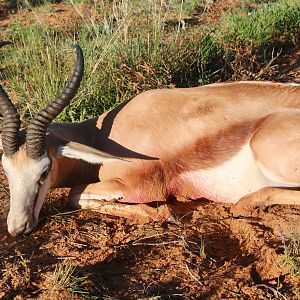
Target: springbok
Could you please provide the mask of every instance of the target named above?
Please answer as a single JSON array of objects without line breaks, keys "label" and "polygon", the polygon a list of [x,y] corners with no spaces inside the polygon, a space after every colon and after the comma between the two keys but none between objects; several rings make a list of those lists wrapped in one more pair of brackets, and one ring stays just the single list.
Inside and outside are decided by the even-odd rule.
[{"label": "springbok", "polygon": [[[251,82],[219,83],[200,87],[151,90],[140,94],[98,117],[79,123],[50,123],[68,105],[76,93],[83,75],[84,63],[82,49],[75,45],[77,57],[76,67],[71,79],[59,96],[35,116],[26,130],[20,130],[20,118],[14,106],[0,84],[0,107],[3,118],[2,142],[3,148],[2,164],[8,179],[10,191],[10,209],[7,222],[10,234],[26,234],[33,230],[48,190],[57,187],[71,187],[69,198],[72,203],[82,208],[90,208],[117,214],[121,211],[131,214],[138,213],[140,205],[132,207],[132,203],[142,204],[157,201],[164,203],[171,197],[182,197],[189,199],[205,198],[214,201],[236,204],[231,208],[234,215],[249,215],[254,207],[276,204],[299,204],[300,192],[295,189],[300,186],[300,86],[279,83]],[[101,200],[118,200],[105,206]],[[149,216],[154,217],[153,211],[144,210]],[[1,46],[10,42],[1,42]]]}]

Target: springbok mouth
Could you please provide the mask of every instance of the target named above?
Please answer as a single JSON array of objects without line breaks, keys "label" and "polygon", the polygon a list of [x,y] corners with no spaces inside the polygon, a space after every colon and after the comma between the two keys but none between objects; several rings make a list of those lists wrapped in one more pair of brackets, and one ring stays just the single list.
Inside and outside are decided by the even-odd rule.
[{"label": "springbok mouth", "polygon": [[33,219],[33,220],[28,222],[22,233],[24,235],[30,234],[33,230],[35,227],[37,222]]}]

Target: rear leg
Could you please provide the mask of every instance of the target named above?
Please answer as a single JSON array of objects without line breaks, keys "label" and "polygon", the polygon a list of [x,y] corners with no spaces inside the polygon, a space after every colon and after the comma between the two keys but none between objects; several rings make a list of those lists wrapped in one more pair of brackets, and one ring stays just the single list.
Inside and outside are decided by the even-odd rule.
[{"label": "rear leg", "polygon": [[268,207],[272,205],[280,205],[278,204],[287,205],[300,205],[300,191],[286,189],[284,188],[279,188],[267,187],[259,190],[253,193],[247,195],[243,197],[238,201],[236,205],[231,208],[231,212],[235,217],[242,216],[251,216],[255,213],[255,209],[258,208],[265,210]]},{"label": "rear leg", "polygon": [[296,191],[300,186],[300,113],[293,111],[286,111],[273,114],[268,117],[264,121],[254,134],[250,143],[253,154],[259,169],[269,182],[269,186],[261,189],[255,192],[242,197],[232,209],[232,213],[236,216],[242,215],[247,216],[251,215],[253,211],[256,207],[260,207],[264,208],[271,205],[280,204],[300,205],[300,191]]},{"label": "rear leg", "polygon": [[126,186],[118,181],[110,180],[112,181],[107,181],[84,185],[77,186],[71,189],[69,196],[69,202],[72,207],[86,209],[90,209],[105,214],[127,218],[131,220],[143,222],[158,221],[162,222],[167,221],[173,222],[174,218],[170,209],[166,204],[157,205],[156,207],[152,207],[146,204],[131,204],[119,203],[125,200],[125,194],[128,195],[128,192]]}]

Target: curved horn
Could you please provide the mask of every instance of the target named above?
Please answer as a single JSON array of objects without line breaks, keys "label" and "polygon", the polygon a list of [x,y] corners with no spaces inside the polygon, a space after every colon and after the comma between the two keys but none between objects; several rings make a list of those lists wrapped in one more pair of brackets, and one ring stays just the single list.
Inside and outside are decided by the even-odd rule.
[{"label": "curved horn", "polygon": [[38,159],[40,157],[45,154],[46,145],[45,138],[47,131],[48,127],[55,117],[59,115],[65,107],[69,105],[71,100],[75,95],[80,85],[83,76],[84,66],[84,60],[82,50],[78,45],[75,45],[76,52],[77,56],[76,65],[75,69],[71,78],[61,93],[44,109],[39,112],[34,118],[28,127],[26,139],[27,153],[28,156],[34,159]]},{"label": "curved horn", "polygon": [[[5,156],[10,156],[14,154],[18,150],[19,146],[19,132],[21,124],[19,115],[14,105],[8,96],[3,88],[0,83],[0,110],[3,117],[2,143]],[[12,44],[12,42],[6,41],[0,41],[0,48],[5,45]]]},{"label": "curved horn", "polygon": [[12,42],[8,41],[0,41],[0,48],[4,46],[10,44],[14,44]]}]

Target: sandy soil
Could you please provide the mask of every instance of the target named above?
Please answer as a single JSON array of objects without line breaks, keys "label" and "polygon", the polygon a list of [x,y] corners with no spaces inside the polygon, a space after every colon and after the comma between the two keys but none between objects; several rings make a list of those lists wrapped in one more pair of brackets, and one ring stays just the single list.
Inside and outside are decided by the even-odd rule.
[{"label": "sandy soil", "polygon": [[[69,260],[71,265],[76,266],[76,277],[86,277],[79,289],[90,295],[121,299],[151,299],[155,296],[161,296],[156,299],[297,299],[299,277],[290,275],[289,268],[282,264],[282,255],[292,229],[299,229],[300,208],[274,206],[267,212],[257,211],[256,217],[235,219],[228,213],[231,207],[200,200],[197,209],[179,210],[175,203],[171,206],[177,216],[177,224],[157,223],[137,224],[125,219],[102,215],[89,211],[72,212],[66,203],[67,190],[58,190],[51,193],[43,210],[37,230],[28,237],[13,238],[7,234],[4,216],[8,208],[8,196],[2,186],[1,203],[2,217],[0,225],[0,296],[4,299],[71,299],[71,288],[63,288],[54,280],[55,266]],[[75,299],[85,299],[79,292]]]},{"label": "sandy soil", "polygon": [[[34,233],[25,237],[14,238],[9,236],[6,229],[6,217],[9,199],[6,179],[0,168],[0,299],[97,299],[97,297],[107,299],[299,299],[299,275],[291,274],[290,264],[284,266],[283,259],[291,237],[299,231],[300,209],[295,207],[274,206],[265,211],[257,210],[255,216],[250,218],[233,218],[230,213],[230,207],[199,199],[197,208],[175,203],[170,205],[176,216],[176,224],[151,222],[144,224],[121,218],[107,216],[89,211],[72,211],[67,204],[67,190],[56,190],[51,192],[42,210],[40,221]],[[277,69],[281,71],[278,79],[282,81],[299,81],[299,52],[287,53],[277,61]],[[67,26],[71,7],[56,4],[38,19],[51,25],[56,24],[58,19]],[[31,11],[24,18],[23,13],[15,15],[10,7],[0,0],[0,25],[3,29],[14,20],[22,22],[33,22],[35,18]],[[219,11],[225,7],[224,1],[217,1],[214,7],[216,13],[204,20],[197,16],[193,17],[198,23],[213,22],[219,17]],[[68,273],[68,266],[75,266],[71,278],[63,280],[63,275]],[[58,266],[62,266],[64,271],[59,273]],[[229,6],[238,1],[227,1]],[[57,18],[57,13],[67,18]]]}]

